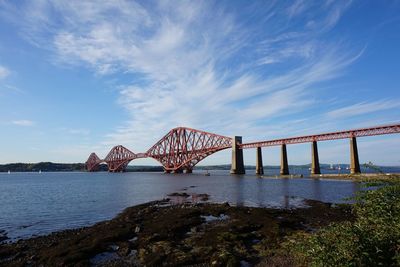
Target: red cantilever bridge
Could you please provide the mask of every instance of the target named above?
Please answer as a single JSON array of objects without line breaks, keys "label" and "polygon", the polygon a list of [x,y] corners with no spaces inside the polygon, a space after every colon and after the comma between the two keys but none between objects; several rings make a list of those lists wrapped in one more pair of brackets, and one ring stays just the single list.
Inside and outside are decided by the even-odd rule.
[{"label": "red cantilever bridge", "polygon": [[350,139],[350,167],[351,173],[360,173],[360,169],[356,138],[359,137],[400,133],[400,124],[393,124],[367,128],[357,129],[312,135],[247,143],[242,143],[242,138],[237,136],[233,138],[185,127],[179,127],[171,130],[145,153],[135,153],[121,145],[115,146],[104,159],[100,159],[94,152],[90,155],[86,163],[88,172],[97,170],[100,164],[104,162],[108,165],[109,172],[119,172],[124,171],[129,162],[135,159],[142,158],[152,158],[160,162],[166,172],[192,172],[194,166],[209,155],[228,148],[232,148],[232,164],[231,173],[236,174],[244,174],[243,149],[257,148],[256,171],[257,174],[263,174],[263,170],[261,148],[271,146],[281,146],[281,168],[280,172],[283,176],[289,174],[286,145],[300,143],[311,143],[312,160],[311,171],[312,174],[320,174],[317,141],[323,141],[341,139]]},{"label": "red cantilever bridge", "polygon": [[185,127],[179,127],[173,129],[150,148],[147,152],[136,154],[121,145],[115,146],[102,161],[95,153],[92,153],[86,163],[88,172],[96,169],[101,162],[106,162],[110,172],[118,172],[123,171],[129,162],[138,158],[153,158],[161,163],[166,172],[183,172],[181,171],[191,172],[194,166],[200,161],[206,157],[218,151],[232,147],[232,138]]}]

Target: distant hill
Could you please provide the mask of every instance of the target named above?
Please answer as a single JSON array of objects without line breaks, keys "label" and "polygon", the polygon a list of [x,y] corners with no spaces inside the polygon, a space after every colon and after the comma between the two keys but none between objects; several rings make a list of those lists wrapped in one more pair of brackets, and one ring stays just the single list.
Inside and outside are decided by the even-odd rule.
[{"label": "distant hill", "polygon": [[41,170],[42,171],[84,171],[85,169],[85,164],[81,163],[59,163],[45,162],[42,162],[38,163],[15,163],[0,165],[0,172],[6,172],[10,170],[12,172],[37,172]]},{"label": "distant hill", "polygon": [[[86,171],[84,163],[61,163],[43,162],[38,163],[16,163],[6,164],[0,165],[0,172],[9,172],[7,171],[16,172],[36,172],[41,171],[45,172],[72,171]],[[128,172],[162,172],[163,170],[162,166],[128,166],[126,170]],[[107,171],[107,164],[100,164],[99,171]]]}]

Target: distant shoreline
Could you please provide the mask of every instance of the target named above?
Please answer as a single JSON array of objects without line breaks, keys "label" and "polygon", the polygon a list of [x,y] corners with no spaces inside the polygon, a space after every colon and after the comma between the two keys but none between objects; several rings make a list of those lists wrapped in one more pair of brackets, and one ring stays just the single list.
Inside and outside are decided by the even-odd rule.
[{"label": "distant shoreline", "polygon": [[[47,172],[63,172],[86,171],[85,163],[64,163],[42,162],[38,163],[18,163],[0,164],[0,172],[40,172],[38,171]],[[133,165],[135,166],[128,166],[125,172],[163,172],[162,166]],[[196,166],[194,170],[230,170],[231,166],[230,164],[222,164],[220,165]],[[373,166],[378,169],[384,169],[388,172],[393,173],[399,172],[400,166]],[[289,168],[294,169],[306,169],[310,168],[310,164],[305,164],[303,165],[289,165]],[[321,170],[331,170],[332,164],[320,164]],[[107,164],[100,164],[99,171],[107,171]],[[264,166],[264,169],[279,169],[281,166],[274,166],[270,165],[268,166]],[[335,164],[336,169],[339,165],[342,170],[345,170],[348,164]],[[255,170],[255,166],[246,164],[245,169],[250,170]],[[326,175],[324,174],[321,176],[343,176],[343,174],[330,174]]]}]

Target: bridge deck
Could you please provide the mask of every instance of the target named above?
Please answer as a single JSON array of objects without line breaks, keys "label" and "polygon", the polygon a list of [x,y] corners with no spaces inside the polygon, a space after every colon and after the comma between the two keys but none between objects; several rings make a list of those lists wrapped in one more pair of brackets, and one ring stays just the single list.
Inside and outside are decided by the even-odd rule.
[{"label": "bridge deck", "polygon": [[303,143],[317,141],[323,141],[340,139],[344,139],[354,137],[358,137],[380,135],[387,134],[400,133],[400,124],[396,124],[392,125],[386,125],[368,128],[357,129],[342,131],[312,135],[295,137],[279,139],[247,143],[239,145],[240,148],[245,149],[260,147],[277,146],[277,145]]}]

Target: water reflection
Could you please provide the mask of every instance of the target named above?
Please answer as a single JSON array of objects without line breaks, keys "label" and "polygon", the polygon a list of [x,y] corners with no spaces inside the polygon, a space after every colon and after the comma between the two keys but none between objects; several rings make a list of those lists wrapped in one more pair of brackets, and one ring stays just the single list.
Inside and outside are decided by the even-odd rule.
[{"label": "water reflection", "polygon": [[242,206],[245,204],[244,201],[244,192],[245,188],[244,177],[243,175],[234,175],[233,178],[234,178],[235,192],[235,196],[236,202],[235,200],[237,206]]},{"label": "water reflection", "polygon": [[313,179],[312,185],[310,186],[312,186],[313,198],[316,199],[320,199],[321,197],[321,186],[320,179]]},{"label": "water reflection", "polygon": [[261,178],[257,178],[256,186],[257,186],[256,196],[257,200],[257,204],[258,206],[262,206],[262,203],[264,203],[264,192],[263,179]]},{"label": "water reflection", "polygon": [[289,200],[289,193],[290,195],[289,188],[289,179],[285,178],[283,179],[282,180],[282,187],[283,203],[283,207],[287,209],[290,205]]}]

